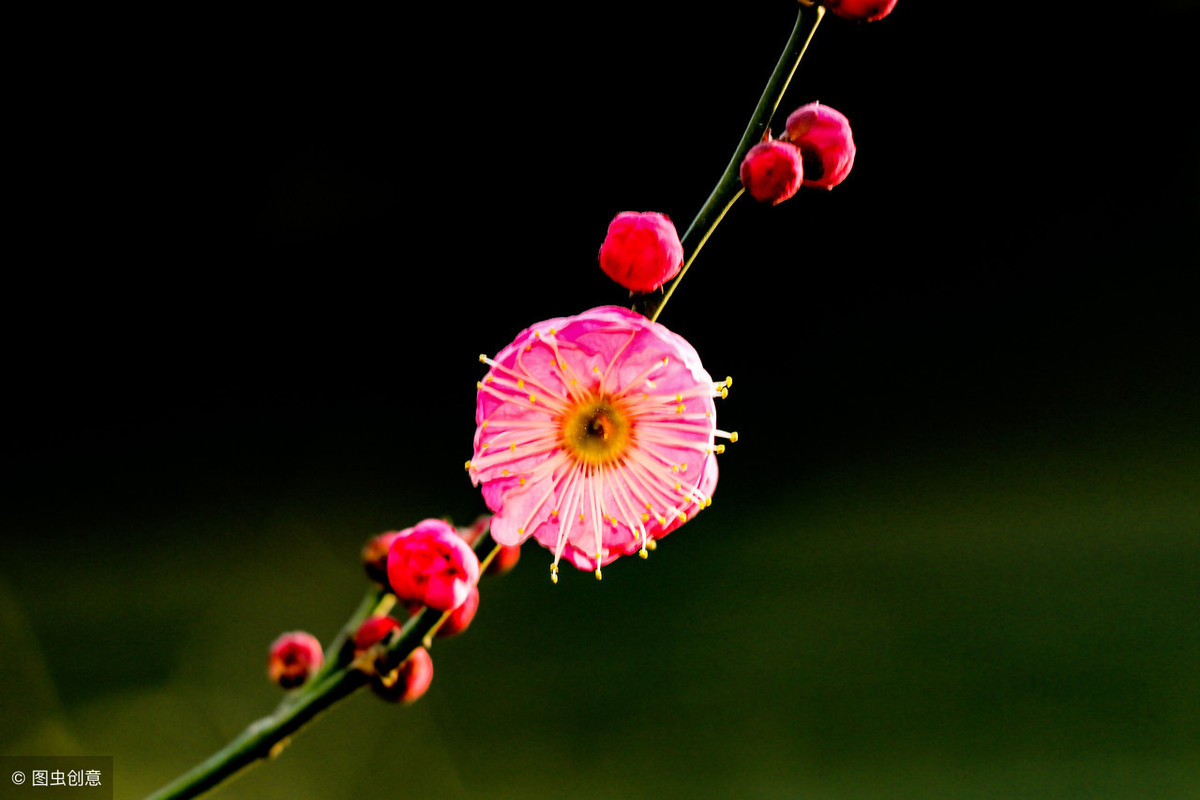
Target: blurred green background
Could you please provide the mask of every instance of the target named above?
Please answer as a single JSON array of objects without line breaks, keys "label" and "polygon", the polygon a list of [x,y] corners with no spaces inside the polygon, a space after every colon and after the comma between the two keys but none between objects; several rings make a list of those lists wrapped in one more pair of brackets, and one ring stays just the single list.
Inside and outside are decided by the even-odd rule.
[{"label": "blurred green background", "polygon": [[[215,796],[233,798],[481,797],[712,798],[1193,798],[1200,794],[1200,339],[1195,306],[1200,135],[1185,81],[1195,6],[1164,1],[1141,4],[1136,26],[1117,6],[1033,13],[902,0],[891,18],[867,27],[826,19],[780,111],[820,98],[851,116],[860,156],[846,184],[769,209],[739,203],[715,235],[661,320],[694,343],[712,374],[736,378],[720,422],[742,436],[724,456],[714,505],[650,555],[549,584],[549,554],[530,543],[513,574],[484,583],[480,613],[468,633],[435,645],[432,689],[411,708],[356,695],[300,734],[275,763],[254,768]],[[266,646],[283,630],[305,628],[328,642],[365,591],[357,552],[368,536],[436,515],[467,523],[485,508],[460,467],[470,453],[478,352],[495,352],[532,321],[625,300],[594,266],[606,223],[618,210],[665,210],[683,227],[722,170],[793,22],[791,2],[701,13],[690,3],[613,4],[585,21],[575,9],[414,10],[384,18],[154,19],[161,36],[131,40],[119,19],[42,28],[54,53],[22,87],[17,230],[36,249],[18,249],[5,297],[6,383],[0,572],[0,754],[113,754],[119,797],[138,798],[208,756],[279,700],[264,674]]]}]

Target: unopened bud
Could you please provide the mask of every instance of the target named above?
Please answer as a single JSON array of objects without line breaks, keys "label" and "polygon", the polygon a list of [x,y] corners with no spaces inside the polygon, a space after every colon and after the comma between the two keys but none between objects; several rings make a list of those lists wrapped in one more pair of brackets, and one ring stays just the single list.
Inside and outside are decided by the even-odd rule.
[{"label": "unopened bud", "polygon": [[790,144],[775,140],[766,140],[749,149],[740,166],[740,176],[742,184],[755,200],[775,205],[793,196],[802,183],[804,169],[800,152]]},{"label": "unopened bud", "polygon": [[436,637],[441,638],[452,636],[462,632],[469,626],[475,615],[478,608],[480,599],[477,586],[472,586],[470,592],[464,602],[451,612],[437,630]]},{"label": "unopened bud", "polygon": [[472,587],[477,583],[480,573],[478,557],[449,523],[436,519],[426,519],[412,528],[401,531],[391,544],[387,565],[387,578],[392,590],[400,601],[406,603],[417,602],[440,611],[452,610],[464,602]]},{"label": "unopened bud", "polygon": [[272,682],[286,689],[294,688],[301,685],[323,665],[324,656],[319,641],[310,634],[302,631],[295,631],[282,634],[269,647],[268,674]]},{"label": "unopened bud", "polygon": [[378,676],[372,681],[372,687],[377,695],[392,702],[407,703],[416,702],[427,690],[433,677],[433,667],[431,657],[425,648],[418,646],[399,667],[386,675]]},{"label": "unopened bud", "polygon": [[506,574],[517,564],[520,558],[521,550],[520,545],[502,545],[485,570],[485,575],[496,576]]},{"label": "unopened bud", "polygon": [[814,102],[797,109],[787,117],[785,138],[799,150],[803,163],[803,185],[807,187],[820,187],[831,189],[843,181],[853,166],[856,150],[848,120],[843,114],[829,106]]},{"label": "unopened bud", "polygon": [[390,632],[401,627],[399,622],[390,616],[378,616],[368,618],[359,626],[354,635],[355,653],[362,653],[374,645],[384,640]]},{"label": "unopened bud", "polygon": [[850,20],[867,22],[880,20],[890,14],[898,0],[824,0],[824,4],[829,11],[837,15]]},{"label": "unopened bud", "polygon": [[651,292],[679,273],[683,260],[683,248],[674,225],[667,216],[656,212],[621,212],[610,222],[605,239],[599,251],[599,263],[602,270],[617,283],[633,292]]},{"label": "unopened bud", "polygon": [[387,586],[387,559],[391,543],[400,535],[400,531],[388,531],[371,538],[363,547],[362,556],[365,571],[371,580],[383,586]]}]

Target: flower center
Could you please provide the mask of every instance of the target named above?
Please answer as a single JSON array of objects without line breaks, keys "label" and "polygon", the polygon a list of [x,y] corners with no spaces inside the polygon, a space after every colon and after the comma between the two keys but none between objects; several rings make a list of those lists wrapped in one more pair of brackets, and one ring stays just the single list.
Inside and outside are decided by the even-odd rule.
[{"label": "flower center", "polygon": [[630,431],[628,417],[621,407],[607,395],[589,402],[584,402],[564,414],[560,429],[560,442],[562,449],[578,461],[597,466],[618,463],[623,456]]}]

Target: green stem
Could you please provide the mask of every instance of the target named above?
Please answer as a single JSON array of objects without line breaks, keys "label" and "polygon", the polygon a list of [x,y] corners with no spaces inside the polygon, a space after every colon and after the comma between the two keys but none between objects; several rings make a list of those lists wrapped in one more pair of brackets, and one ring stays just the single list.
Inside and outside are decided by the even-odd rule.
[{"label": "green stem", "polygon": [[276,712],[253,723],[224,748],[174,781],[148,796],[146,800],[161,800],[196,797],[256,762],[272,755],[284,740],[323,710],[367,683],[367,675],[355,669],[341,668],[328,676],[312,690],[297,696],[298,702],[283,704]]},{"label": "green stem", "polygon": [[[181,800],[198,796],[259,761],[278,754],[291,736],[324,710],[368,684],[370,677],[351,663],[345,645],[359,624],[376,609],[385,594],[382,589],[370,591],[329,648],[332,665],[319,671],[301,688],[292,693],[269,715],[254,722],[222,749],[180,777],[148,796],[145,800]],[[440,611],[427,608],[406,622],[388,647],[389,661],[397,665],[403,662],[435,628],[445,615]],[[489,533],[484,533],[474,545],[475,552],[489,560],[496,548]]]},{"label": "green stem", "polygon": [[803,5],[799,10],[793,30],[767,83],[739,144],[716,186],[681,238],[686,258],[681,270],[657,303],[646,307],[645,316],[655,322],[713,231],[744,191],[740,184],[739,170],[742,161],[749,150],[761,141],[797,67],[824,16],[824,7],[819,5],[815,7],[815,19],[805,36],[802,24],[805,14]]}]

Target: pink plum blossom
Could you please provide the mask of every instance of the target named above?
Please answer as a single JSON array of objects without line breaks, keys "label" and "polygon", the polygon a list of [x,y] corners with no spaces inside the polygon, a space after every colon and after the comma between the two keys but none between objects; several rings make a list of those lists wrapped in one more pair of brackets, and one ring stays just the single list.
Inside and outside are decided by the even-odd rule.
[{"label": "pink plum blossom", "polygon": [[824,0],[824,4],[829,11],[841,17],[855,21],[877,21],[887,16],[895,7],[897,0]]},{"label": "pink plum blossom", "polygon": [[853,166],[856,150],[848,120],[843,114],[829,106],[814,101],[797,109],[787,117],[785,138],[800,151],[804,167],[804,186],[831,189],[845,179]]},{"label": "pink plum blossom", "polygon": [[417,602],[442,611],[452,610],[462,604],[479,578],[480,571],[478,558],[450,523],[435,519],[427,519],[402,532],[392,541],[387,562],[387,576],[392,590],[402,602]]},{"label": "pink plum blossom", "polygon": [[774,140],[766,140],[749,149],[740,166],[739,173],[742,184],[755,200],[775,205],[793,196],[801,185],[804,169],[800,152],[790,144]]},{"label": "pink plum blossom", "polygon": [[621,212],[610,222],[605,239],[599,252],[599,266],[609,277],[632,292],[651,292],[675,276],[680,270],[683,260],[683,249],[675,227],[667,216],[656,212]]},{"label": "pink plum blossom", "polygon": [[725,450],[715,439],[737,437],[716,428],[714,397],[726,395],[729,381],[713,382],[692,346],[682,337],[628,309],[610,306],[592,309],[576,316],[546,320],[523,331],[494,358],[479,357],[491,369],[478,386],[474,454],[466,469],[492,511],[491,534],[500,545],[517,545],[531,536],[553,552],[552,579],[556,580],[561,557],[580,569],[596,571],[622,555],[640,553],[709,504],[717,479],[716,454]]}]

